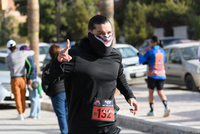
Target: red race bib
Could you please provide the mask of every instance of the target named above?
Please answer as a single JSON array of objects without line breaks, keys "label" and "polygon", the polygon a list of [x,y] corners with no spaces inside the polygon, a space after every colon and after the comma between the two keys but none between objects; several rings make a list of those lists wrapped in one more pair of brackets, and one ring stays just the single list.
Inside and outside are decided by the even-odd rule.
[{"label": "red race bib", "polygon": [[113,121],[115,120],[114,107],[113,100],[108,100],[96,99],[93,104],[93,108],[92,117],[93,120],[106,121]]}]

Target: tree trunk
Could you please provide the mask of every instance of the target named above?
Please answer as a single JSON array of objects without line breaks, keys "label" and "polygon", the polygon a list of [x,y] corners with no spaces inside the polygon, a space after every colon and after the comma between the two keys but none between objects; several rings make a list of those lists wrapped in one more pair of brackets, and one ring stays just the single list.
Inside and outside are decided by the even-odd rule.
[{"label": "tree trunk", "polygon": [[101,15],[106,16],[110,21],[112,26],[114,39],[113,40],[113,47],[115,46],[116,42],[115,34],[114,19],[114,0],[99,0],[99,7]]},{"label": "tree trunk", "polygon": [[37,71],[38,75],[40,71],[39,60],[39,49],[38,45],[39,41],[39,4],[38,0],[27,0],[27,21],[28,37],[28,41],[29,39],[31,49],[35,52],[34,57],[36,63],[37,69]]},{"label": "tree trunk", "polygon": [[[114,36],[113,43],[113,47],[115,47],[116,41],[115,33],[114,20],[114,0],[99,0],[99,4],[100,14],[107,17],[111,23],[113,32],[113,38]],[[115,95],[119,95],[120,93],[118,89],[116,89],[115,94]]]}]

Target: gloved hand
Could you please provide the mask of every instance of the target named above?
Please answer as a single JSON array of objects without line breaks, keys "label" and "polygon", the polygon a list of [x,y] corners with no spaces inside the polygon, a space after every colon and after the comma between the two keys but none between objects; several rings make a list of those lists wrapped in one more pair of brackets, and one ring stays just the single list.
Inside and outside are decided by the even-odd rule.
[{"label": "gloved hand", "polygon": [[141,55],[138,51],[137,55]]}]

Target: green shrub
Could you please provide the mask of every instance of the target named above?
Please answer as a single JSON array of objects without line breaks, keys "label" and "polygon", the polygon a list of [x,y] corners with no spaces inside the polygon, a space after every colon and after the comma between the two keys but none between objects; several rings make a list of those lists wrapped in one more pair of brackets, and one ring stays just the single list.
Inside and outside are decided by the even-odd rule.
[{"label": "green shrub", "polygon": [[145,13],[144,6],[143,6],[138,2],[129,2],[129,3],[126,8],[125,12],[124,27],[124,31],[125,41],[130,44],[134,46],[141,46],[145,39],[149,38],[153,33],[153,27],[147,23],[146,22],[146,17]]},{"label": "green shrub", "polygon": [[195,16],[197,17],[194,17],[193,21],[194,31],[195,37],[196,39],[200,39],[200,16]]}]

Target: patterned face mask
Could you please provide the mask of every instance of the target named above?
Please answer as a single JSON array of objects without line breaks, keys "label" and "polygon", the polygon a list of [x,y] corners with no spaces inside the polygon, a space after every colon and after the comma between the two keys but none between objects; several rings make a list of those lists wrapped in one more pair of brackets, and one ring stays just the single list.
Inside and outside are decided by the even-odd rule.
[{"label": "patterned face mask", "polygon": [[93,49],[96,54],[102,57],[108,56],[111,52],[112,51],[113,35],[109,35],[99,36],[95,35],[90,32],[88,32],[88,37],[90,41],[90,45],[92,49]]}]

